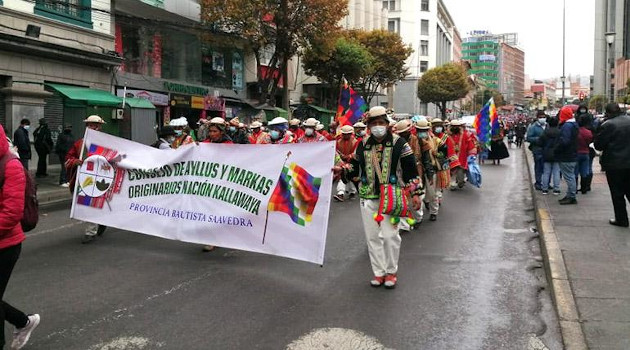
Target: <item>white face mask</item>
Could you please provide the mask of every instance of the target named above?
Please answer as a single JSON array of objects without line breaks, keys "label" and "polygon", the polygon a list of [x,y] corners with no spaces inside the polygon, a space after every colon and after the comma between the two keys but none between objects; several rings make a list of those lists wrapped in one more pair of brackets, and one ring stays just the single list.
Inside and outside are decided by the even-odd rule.
[{"label": "white face mask", "polygon": [[364,136],[366,135],[366,131],[364,130],[362,130],[358,132],[359,137],[360,136]]},{"label": "white face mask", "polygon": [[545,124],[546,122],[546,118],[539,118],[538,121],[541,125]]},{"label": "white face mask", "polygon": [[175,134],[178,136],[181,136],[183,133],[183,131],[181,130],[175,130]]},{"label": "white face mask", "polygon": [[441,133],[442,133],[443,129],[442,127],[436,127],[435,129],[434,127],[434,132],[438,134]]},{"label": "white face mask", "polygon": [[25,130],[29,130],[30,129],[30,125],[25,125],[23,126]]},{"label": "white face mask", "polygon": [[310,136],[312,136],[314,133],[314,129],[310,128],[306,128],[308,129],[305,129],[305,135]]},{"label": "white face mask", "polygon": [[377,138],[381,138],[385,136],[387,132],[387,127],[385,126],[374,126],[370,128],[371,134],[375,136]]}]

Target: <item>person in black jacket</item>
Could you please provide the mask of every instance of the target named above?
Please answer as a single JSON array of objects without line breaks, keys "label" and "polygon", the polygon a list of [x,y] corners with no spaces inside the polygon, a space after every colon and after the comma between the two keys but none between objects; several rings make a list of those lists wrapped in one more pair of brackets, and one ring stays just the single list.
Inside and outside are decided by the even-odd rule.
[{"label": "person in black jacket", "polygon": [[19,126],[14,133],[13,143],[17,148],[20,160],[24,167],[28,170],[28,163],[32,156],[31,151],[31,146],[28,131],[30,127],[30,121],[27,119],[22,119]]},{"label": "person in black jacket", "polygon": [[66,155],[75,142],[74,137],[72,134],[71,125],[66,125],[62,133],[58,136],[56,145],[55,146],[55,152],[59,158],[61,166],[61,170],[59,180],[59,184],[64,187],[69,187],[66,170],[64,164]]},{"label": "person in black jacket", "polygon": [[52,152],[54,145],[52,138],[51,132],[48,126],[47,122],[45,118],[41,118],[39,121],[39,126],[35,130],[33,134],[34,139],[34,143],[35,149],[38,155],[38,161],[37,166],[36,177],[44,177],[48,176],[47,171],[47,159],[48,155]]},{"label": "person in black jacket", "polygon": [[630,117],[622,113],[619,107],[616,103],[609,103],[605,109],[605,120],[600,126],[597,131],[594,143],[596,149],[603,152],[600,158],[601,168],[605,171],[614,209],[615,218],[609,220],[609,224],[628,228],[629,224],[626,207],[625,198],[630,199],[630,167],[630,129]]},{"label": "person in black jacket", "polygon": [[559,118],[560,122],[560,135],[558,141],[558,145],[554,152],[555,159],[560,165],[560,170],[563,178],[567,184],[567,193],[565,197],[559,200],[561,205],[573,204],[577,204],[576,193],[577,195],[577,185],[575,177],[575,168],[577,160],[577,138],[579,128],[575,120],[573,111],[570,107],[566,106],[561,109]]},{"label": "person in black jacket", "polygon": [[538,144],[542,149],[542,153],[544,162],[543,169],[543,174],[541,179],[542,183],[542,194],[547,195],[549,192],[549,186],[553,179],[553,195],[560,195],[560,168],[559,164],[555,159],[555,149],[557,146],[560,135],[560,131],[558,128],[558,119],[550,116],[547,120],[548,126],[538,140]]}]

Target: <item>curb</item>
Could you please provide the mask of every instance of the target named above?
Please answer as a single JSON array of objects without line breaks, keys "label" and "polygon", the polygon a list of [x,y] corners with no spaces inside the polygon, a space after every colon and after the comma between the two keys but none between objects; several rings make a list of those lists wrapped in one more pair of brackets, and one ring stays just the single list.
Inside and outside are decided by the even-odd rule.
[{"label": "curb", "polygon": [[558,316],[563,343],[566,350],[588,350],[585,336],[579,319],[579,315],[572,288],[570,284],[562,252],[560,248],[554,228],[553,218],[551,217],[549,209],[546,203],[536,199],[536,191],[534,187],[532,174],[533,170],[530,157],[525,147],[523,150],[527,165],[530,189],[532,196],[538,229],[540,234],[541,252],[543,256],[547,279],[551,288],[551,293],[555,308]]}]

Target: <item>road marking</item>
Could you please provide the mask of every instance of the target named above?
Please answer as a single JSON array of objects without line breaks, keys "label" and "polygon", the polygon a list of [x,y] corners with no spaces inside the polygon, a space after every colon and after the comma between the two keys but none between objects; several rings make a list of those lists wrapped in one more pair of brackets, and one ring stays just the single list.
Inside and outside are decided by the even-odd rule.
[{"label": "road marking", "polygon": [[534,335],[530,336],[530,337],[527,349],[530,350],[549,350],[549,348],[536,336]]},{"label": "road marking", "polygon": [[383,345],[376,339],[361,332],[349,329],[339,328],[321,328],[316,329],[294,341],[287,346],[286,350],[329,350],[333,349],[338,350],[390,350]]},{"label": "road marking", "polygon": [[106,343],[101,343],[91,346],[88,350],[139,350],[147,348],[149,345],[151,349],[159,348],[163,346],[163,343],[153,343],[147,338],[133,336],[135,337],[119,337],[112,340]]},{"label": "road marking", "polygon": [[27,238],[39,236],[45,234],[59,230],[70,228],[71,228],[78,225],[84,224],[84,222],[78,221],[80,222],[75,222],[64,225],[54,228],[48,229],[30,234],[26,234]]}]

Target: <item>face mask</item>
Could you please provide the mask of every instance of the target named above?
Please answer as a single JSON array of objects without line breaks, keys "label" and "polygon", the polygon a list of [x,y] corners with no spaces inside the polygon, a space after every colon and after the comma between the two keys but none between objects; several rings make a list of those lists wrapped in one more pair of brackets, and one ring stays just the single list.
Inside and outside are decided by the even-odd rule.
[{"label": "face mask", "polygon": [[24,125],[24,129],[27,130],[31,129],[30,128],[30,125]]},{"label": "face mask", "polygon": [[178,136],[181,136],[183,133],[183,131],[181,130],[175,130],[175,134]]},{"label": "face mask", "polygon": [[546,118],[539,118],[538,121],[538,123],[542,125],[545,124],[546,120]]},{"label": "face mask", "polygon": [[360,130],[362,131],[359,131],[358,135],[360,136],[364,136],[366,135],[366,131],[364,130]]},{"label": "face mask", "polygon": [[305,129],[305,135],[310,136],[312,136],[314,134],[314,130],[310,128],[306,128],[308,129]]},{"label": "face mask", "polygon": [[424,139],[428,138],[428,132],[418,132],[418,134],[417,134],[419,138]]},{"label": "face mask", "polygon": [[279,139],[280,137],[280,132],[276,130],[272,130],[270,133],[271,138],[275,140]]},{"label": "face mask", "polygon": [[387,132],[387,127],[385,126],[374,126],[370,128],[371,133],[377,138],[381,138],[385,136]]},{"label": "face mask", "polygon": [[441,133],[442,133],[443,129],[442,127],[436,127],[435,129],[434,127],[434,132],[438,134]]},{"label": "face mask", "polygon": [[580,109],[579,114],[586,114],[587,113],[586,110],[581,110]]},{"label": "face mask", "polygon": [[230,126],[229,129],[230,132],[235,132],[236,131],[236,127],[232,126]]}]

